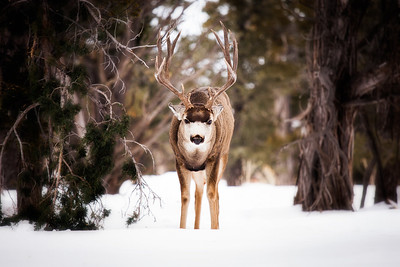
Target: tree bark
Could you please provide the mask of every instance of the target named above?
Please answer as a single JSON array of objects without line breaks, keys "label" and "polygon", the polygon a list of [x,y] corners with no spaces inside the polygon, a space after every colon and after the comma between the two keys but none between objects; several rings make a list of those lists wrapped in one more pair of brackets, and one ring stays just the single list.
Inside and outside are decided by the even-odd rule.
[{"label": "tree bark", "polygon": [[357,28],[366,6],[360,1],[339,1],[315,0],[315,24],[312,32],[311,55],[309,64],[311,87],[309,104],[312,106],[306,118],[307,122],[307,133],[301,145],[300,163],[298,177],[298,190],[295,200],[295,204],[302,204],[303,211],[340,209],[352,210],[353,193],[352,184],[352,169],[354,137],[354,122],[356,110],[350,106],[343,105],[351,98],[350,80],[356,71],[356,42]]}]

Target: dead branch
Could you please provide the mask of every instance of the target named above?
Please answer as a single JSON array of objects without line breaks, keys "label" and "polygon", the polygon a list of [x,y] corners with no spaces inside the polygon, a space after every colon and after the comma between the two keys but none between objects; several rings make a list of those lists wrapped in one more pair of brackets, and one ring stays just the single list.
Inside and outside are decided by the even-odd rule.
[{"label": "dead branch", "polygon": [[[2,170],[2,161],[5,148],[6,145],[12,133],[16,134],[17,137],[19,141],[21,152],[22,150],[22,144],[17,134],[16,129],[22,120],[27,114],[29,111],[35,108],[41,104],[37,103],[33,103],[24,110],[17,118],[13,125],[9,130],[6,135],[1,146],[2,146],[0,154],[0,194],[2,191],[4,179],[4,178]],[[20,155],[23,157],[23,154]]]},{"label": "dead branch", "polygon": [[[144,216],[142,213],[142,209],[148,211],[148,214],[152,214],[150,207],[150,197],[153,201],[158,200],[161,204],[161,199],[149,186],[145,180],[139,167],[139,165],[136,161],[134,156],[127,143],[134,143],[138,145],[147,151],[151,153],[146,147],[139,143],[133,140],[128,140],[124,137],[125,138],[120,138],[120,142],[123,144],[125,151],[125,156],[128,156],[134,165],[136,170],[136,185],[131,194],[135,192],[138,194],[138,199],[135,206],[136,210],[134,215],[140,220]],[[153,163],[154,165],[154,158]]]},{"label": "dead branch", "polygon": [[[90,32],[92,37],[93,45],[100,51],[102,51],[103,56],[105,59],[105,69],[110,68],[110,72],[114,73],[114,78],[108,80],[106,85],[110,86],[112,83],[115,87],[119,83],[121,83],[121,88],[120,92],[124,93],[126,89],[125,83],[121,74],[122,70],[126,74],[128,68],[126,68],[127,63],[131,61],[133,62],[138,61],[145,66],[149,68],[146,62],[133,51],[143,48],[150,48],[156,46],[149,44],[138,46],[132,46],[129,44],[139,37],[142,30],[138,33],[134,33],[131,29],[131,22],[128,17],[126,21],[114,18],[106,21],[102,16],[100,10],[90,2],[86,0],[79,0],[86,8],[97,25],[92,29],[81,29],[82,32]],[[111,23],[124,24],[126,28],[125,38],[125,43],[123,43],[116,38],[117,33],[111,33],[108,29]],[[112,56],[109,52],[110,48],[115,48],[116,51],[121,52],[123,56],[121,62],[115,63]],[[98,33],[99,29],[105,33],[107,37],[106,42],[98,40]],[[120,61],[118,57],[114,59]],[[121,66],[126,66],[122,68]]]},{"label": "dead branch", "polygon": [[60,151],[58,161],[58,165],[55,176],[55,186],[53,200],[53,204],[54,206],[56,202],[59,185],[61,178],[61,171],[63,159],[63,147],[62,142],[60,146]]},{"label": "dead branch", "polygon": [[16,137],[18,141],[20,149],[20,152],[22,164],[25,168],[26,167],[26,163],[24,157],[23,147],[22,142],[15,128],[12,130],[14,130],[14,134]]},{"label": "dead branch", "polygon": [[[391,65],[386,63],[381,64],[378,68],[370,72],[358,75],[351,84],[353,95],[354,98],[361,97],[369,93],[375,89],[387,80],[388,76],[393,74],[391,70]],[[396,77],[399,77],[400,75],[398,72]]]}]

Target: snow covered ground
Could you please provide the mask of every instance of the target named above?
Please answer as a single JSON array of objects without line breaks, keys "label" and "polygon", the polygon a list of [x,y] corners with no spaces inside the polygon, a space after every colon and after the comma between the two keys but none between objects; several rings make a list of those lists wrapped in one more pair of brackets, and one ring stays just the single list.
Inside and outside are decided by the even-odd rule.
[{"label": "snow covered ground", "polygon": [[[266,266],[400,266],[400,211],[381,204],[373,205],[373,187],[369,187],[365,209],[358,210],[361,194],[361,187],[355,187],[355,212],[339,211],[306,213],[301,211],[301,207],[292,205],[296,189],[292,186],[274,186],[263,184],[246,184],[240,187],[227,187],[222,181],[220,185],[220,230],[209,230],[210,226],[208,203],[204,197],[200,230],[189,229],[185,230],[178,229],[180,206],[179,182],[175,173],[167,173],[160,176],[150,176],[145,179],[151,187],[162,199],[161,205],[156,201],[152,207],[153,216],[147,216],[139,222],[127,228],[125,222],[133,200],[131,184],[125,183],[122,187],[119,195],[106,195],[103,201],[106,207],[112,209],[111,216],[105,221],[104,230],[82,232],[63,231],[43,232],[35,232],[30,224],[24,223],[11,227],[0,227],[0,266],[113,266],[117,267],[128,266]],[[4,212],[13,212],[12,193],[3,192],[2,199]],[[193,229],[194,217],[193,200],[192,200],[187,224]]]}]

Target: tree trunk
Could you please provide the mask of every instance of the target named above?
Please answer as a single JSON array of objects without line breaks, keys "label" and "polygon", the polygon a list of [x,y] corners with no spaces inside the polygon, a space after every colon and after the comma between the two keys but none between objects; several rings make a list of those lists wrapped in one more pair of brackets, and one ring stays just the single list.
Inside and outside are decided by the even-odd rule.
[{"label": "tree trunk", "polygon": [[31,170],[26,170],[18,176],[17,189],[17,205],[18,215],[22,218],[30,220],[37,220],[39,215],[39,204],[42,199],[42,185],[40,181],[40,177],[35,174],[34,168],[30,169]]},{"label": "tree trunk", "polygon": [[[291,117],[290,110],[290,97],[286,95],[282,95],[275,98],[274,105],[274,114],[277,118],[278,124],[275,130],[275,135],[282,140],[287,139],[290,133],[290,125],[287,120]],[[277,183],[280,185],[290,185],[294,183],[294,178],[296,174],[296,167],[297,156],[295,152],[291,150],[293,148],[286,148],[289,149],[286,153],[281,153],[281,160],[277,162],[276,166],[277,174]]]},{"label": "tree trunk", "polygon": [[353,193],[352,186],[352,167],[353,153],[355,108],[344,105],[351,95],[350,81],[356,70],[356,36],[359,23],[366,6],[358,1],[347,1],[315,0],[315,24],[312,32],[311,55],[309,64],[311,87],[309,104],[311,108],[306,118],[307,122],[307,133],[301,145],[300,163],[298,177],[298,190],[295,200],[295,204],[302,204],[303,211],[340,209],[352,210]]},{"label": "tree trunk", "polygon": [[390,163],[385,166],[382,173],[382,179],[379,179],[379,182],[376,182],[376,188],[374,202],[377,203],[384,201],[385,203],[389,204],[392,202],[397,203],[397,189],[398,179],[400,172],[400,168],[398,162],[394,163]]},{"label": "tree trunk", "polygon": [[237,186],[241,185],[242,181],[241,177],[243,176],[243,171],[241,159],[236,159],[232,165],[231,163],[231,167],[226,169],[225,173],[225,177],[227,181],[228,186]]}]

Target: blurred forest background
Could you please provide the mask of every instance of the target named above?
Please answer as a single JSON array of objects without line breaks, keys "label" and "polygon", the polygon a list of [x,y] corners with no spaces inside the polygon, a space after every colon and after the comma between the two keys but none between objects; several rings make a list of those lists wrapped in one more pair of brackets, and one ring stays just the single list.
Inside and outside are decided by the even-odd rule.
[{"label": "blurred forest background", "polygon": [[[341,1],[305,0],[205,0],[203,11],[208,15],[200,33],[181,35],[171,66],[172,82],[177,85],[183,83],[187,89],[202,86],[223,84],[226,76],[222,55],[209,29],[221,31],[219,20],[236,35],[239,45],[238,81],[228,92],[235,114],[235,129],[226,176],[229,185],[239,185],[244,182],[259,181],[280,185],[297,183],[299,190],[294,203],[303,204],[303,210],[352,209],[352,183],[377,184],[376,201],[397,201],[396,189],[399,179],[400,102],[399,95],[400,29],[398,0]],[[27,218],[49,228],[93,229],[108,211],[93,212],[88,205],[104,193],[116,194],[123,181],[130,179],[138,184],[138,190],[145,196],[131,220],[137,220],[148,199],[157,197],[141,178],[143,174],[157,174],[174,170],[174,157],[168,141],[168,131],[172,113],[167,109],[168,102],[177,102],[176,97],[156,82],[154,76],[155,46],[158,30],[176,35],[182,24],[188,25],[189,16],[182,19],[194,1],[174,0],[122,0],[114,1],[76,0],[72,1],[29,0],[25,1],[2,1],[0,23],[0,189],[18,189],[18,218]]]}]

